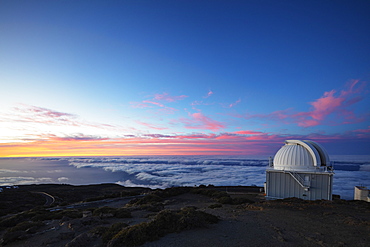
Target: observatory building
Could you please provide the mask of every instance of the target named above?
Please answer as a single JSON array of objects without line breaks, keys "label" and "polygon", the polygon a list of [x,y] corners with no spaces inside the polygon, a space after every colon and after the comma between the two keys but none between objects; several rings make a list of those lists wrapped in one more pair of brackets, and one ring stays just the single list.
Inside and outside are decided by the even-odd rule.
[{"label": "observatory building", "polygon": [[291,197],[301,198],[307,200],[320,200],[318,199],[332,200],[333,169],[330,165],[329,156],[322,146],[315,142],[306,140],[302,141],[298,140],[287,140],[284,146],[280,148],[275,155],[273,161],[271,158],[266,173],[266,178],[265,191],[267,200],[280,199]]}]

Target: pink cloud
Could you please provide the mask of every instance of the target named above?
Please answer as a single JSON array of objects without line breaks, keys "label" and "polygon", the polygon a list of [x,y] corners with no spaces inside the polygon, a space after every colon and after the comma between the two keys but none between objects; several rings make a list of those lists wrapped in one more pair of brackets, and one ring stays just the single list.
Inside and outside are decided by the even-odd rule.
[{"label": "pink cloud", "polygon": [[171,107],[167,107],[167,106],[161,103],[153,101],[147,100],[145,100],[141,102],[130,102],[131,106],[131,107],[136,108],[153,108],[156,106],[162,108],[160,111],[165,113],[167,114],[171,114],[176,111],[178,110],[176,109]]},{"label": "pink cloud", "polygon": [[68,113],[60,112],[46,108],[40,107],[32,106],[21,104],[22,107],[14,107],[15,110],[19,112],[26,113],[26,114],[29,113],[33,114],[33,116],[38,117],[44,117],[57,119],[70,118],[74,118],[77,116],[76,115]]},{"label": "pink cloud", "polygon": [[8,118],[3,120],[8,121],[21,122],[34,123],[54,125],[67,125],[78,126],[79,124],[77,120],[77,115],[57,111],[46,108],[22,104],[18,107],[14,107],[12,114],[8,114]]},{"label": "pink cloud", "polygon": [[243,135],[256,135],[265,134],[262,132],[254,131],[246,130],[244,131],[236,131],[231,133],[233,133]]},{"label": "pink cloud", "polygon": [[172,96],[167,93],[162,93],[164,94],[155,94],[154,97],[155,100],[167,101],[168,102],[173,102],[177,101],[182,100],[187,97],[189,96],[184,95],[176,96]]},{"label": "pink cloud", "polygon": [[206,103],[202,101],[196,101],[198,100],[194,101],[190,104],[193,106],[202,105],[214,105],[214,103]]},{"label": "pink cloud", "polygon": [[248,114],[243,117],[247,119],[259,118],[282,122],[286,124],[294,123],[302,127],[311,127],[323,124],[332,125],[356,123],[365,121],[365,117],[357,115],[349,108],[363,99],[362,95],[364,90],[365,82],[361,83],[357,80],[352,80],[346,85],[346,89],[341,91],[339,94],[334,90],[326,92],[321,97],[310,103],[311,107],[309,111],[296,112],[291,108],[283,110],[279,110],[268,114]]},{"label": "pink cloud", "polygon": [[148,108],[152,107],[151,105],[141,102],[130,102],[131,107],[136,108]]},{"label": "pink cloud", "polygon": [[136,123],[137,123],[151,129],[162,130],[169,129],[165,127],[161,127],[157,126],[147,123],[140,121],[136,121]]},{"label": "pink cloud", "polygon": [[185,126],[185,128],[192,129],[205,129],[215,131],[226,128],[225,127],[225,125],[202,114],[201,112],[190,114],[191,119],[183,119],[185,118],[180,119],[180,123],[181,121]]},{"label": "pink cloud", "polygon": [[166,106],[162,104],[157,102],[145,100],[144,102],[143,100],[143,103],[152,104],[160,107],[164,107]]},{"label": "pink cloud", "polygon": [[366,133],[370,133],[370,127],[369,125],[367,129],[358,129],[353,131],[353,132]]},{"label": "pink cloud", "polygon": [[[362,100],[361,96],[355,94],[361,93],[361,89],[366,85],[363,83],[356,88],[356,86],[359,82],[359,80],[352,80],[347,86],[348,90],[342,90],[339,95],[335,95],[337,91],[333,90],[325,92],[323,96],[315,101],[310,103],[313,107],[312,111],[307,112],[303,112],[293,115],[298,121],[298,126],[309,127],[318,125],[322,123],[331,115],[336,114],[336,121],[340,120],[343,123],[348,123],[356,121],[356,116],[348,107]],[[343,118],[346,119],[352,119],[352,121],[347,121],[343,122]]]},{"label": "pink cloud", "polygon": [[208,134],[198,133],[195,133],[191,134],[183,135],[177,134],[175,137],[175,138],[180,139],[211,139],[215,137],[217,135],[215,134]]},{"label": "pink cloud", "polygon": [[370,140],[370,127],[369,125],[367,129],[359,129],[351,131],[356,135],[357,138],[369,138]]},{"label": "pink cloud", "polygon": [[267,114],[247,114],[243,116],[241,115],[234,116],[237,117],[242,117],[248,119],[257,118],[273,120],[277,121],[279,120],[283,120],[289,118],[294,114],[293,109],[289,108],[289,109],[275,111],[271,113]]},{"label": "pink cloud", "polygon": [[58,126],[63,126],[86,127],[91,127],[101,129],[107,129],[122,130],[122,128],[108,124],[96,123],[89,122],[85,121],[81,121],[78,116],[74,114],[57,111],[50,109],[42,107],[32,106],[20,103],[18,107],[14,107],[12,113],[2,117],[2,122],[19,122],[40,124]]},{"label": "pink cloud", "polygon": [[204,98],[207,98],[214,94],[213,91],[209,90],[209,91],[206,96],[202,97]]},{"label": "pink cloud", "polygon": [[228,105],[230,106],[227,107],[231,108],[235,106],[241,102],[241,99],[239,99],[235,102]]}]

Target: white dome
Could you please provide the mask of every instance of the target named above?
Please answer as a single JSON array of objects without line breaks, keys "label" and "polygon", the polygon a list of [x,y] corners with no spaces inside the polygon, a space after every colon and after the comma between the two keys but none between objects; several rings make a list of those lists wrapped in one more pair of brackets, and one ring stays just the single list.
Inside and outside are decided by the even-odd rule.
[{"label": "white dome", "polygon": [[280,170],[301,171],[309,171],[314,170],[322,166],[325,166],[330,163],[328,156],[325,150],[318,144],[316,142],[310,141],[288,140],[284,146],[277,152],[274,158],[273,165],[274,169]]}]

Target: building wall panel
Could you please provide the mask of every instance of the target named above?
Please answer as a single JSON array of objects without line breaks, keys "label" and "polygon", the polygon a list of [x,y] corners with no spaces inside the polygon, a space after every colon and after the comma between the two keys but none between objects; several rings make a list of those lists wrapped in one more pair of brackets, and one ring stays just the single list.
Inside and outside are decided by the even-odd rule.
[{"label": "building wall panel", "polygon": [[332,182],[332,175],[328,174],[308,173],[297,173],[304,179],[307,175],[310,183],[306,182],[309,186],[309,190],[307,191],[288,173],[281,171],[267,171],[266,174],[267,183],[266,185],[268,198],[282,198],[295,197],[308,200],[315,200],[322,199],[331,200]]}]

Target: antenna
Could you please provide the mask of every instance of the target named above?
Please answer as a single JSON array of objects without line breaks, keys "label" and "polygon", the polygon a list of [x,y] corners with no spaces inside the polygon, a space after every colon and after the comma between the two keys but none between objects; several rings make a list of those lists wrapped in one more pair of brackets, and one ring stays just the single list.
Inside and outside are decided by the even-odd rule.
[{"label": "antenna", "polygon": [[273,167],[273,160],[271,156],[269,158],[269,166],[272,167]]}]

